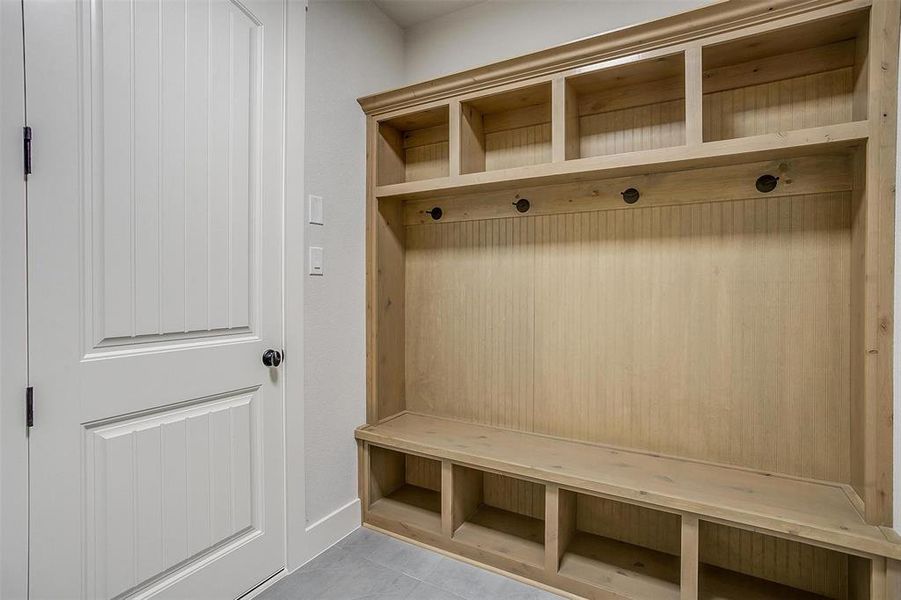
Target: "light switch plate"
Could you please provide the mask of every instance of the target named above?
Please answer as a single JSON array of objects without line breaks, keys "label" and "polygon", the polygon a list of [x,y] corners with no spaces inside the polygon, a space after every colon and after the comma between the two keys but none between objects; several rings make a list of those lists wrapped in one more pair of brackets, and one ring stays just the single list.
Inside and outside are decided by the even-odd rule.
[{"label": "light switch plate", "polygon": [[323,210],[323,197],[316,195],[309,195],[309,224],[324,225]]},{"label": "light switch plate", "polygon": [[309,247],[309,274],[312,276],[320,276],[324,275],[323,254],[323,247]]}]

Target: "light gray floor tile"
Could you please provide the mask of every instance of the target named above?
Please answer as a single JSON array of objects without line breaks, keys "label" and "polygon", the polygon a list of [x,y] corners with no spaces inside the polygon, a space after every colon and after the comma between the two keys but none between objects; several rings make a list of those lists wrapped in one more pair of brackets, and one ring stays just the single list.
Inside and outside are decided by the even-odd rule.
[{"label": "light gray floor tile", "polygon": [[261,600],[553,600],[558,596],[508,578],[444,556],[440,554],[365,528],[360,528],[292,574],[286,577],[258,597]]}]

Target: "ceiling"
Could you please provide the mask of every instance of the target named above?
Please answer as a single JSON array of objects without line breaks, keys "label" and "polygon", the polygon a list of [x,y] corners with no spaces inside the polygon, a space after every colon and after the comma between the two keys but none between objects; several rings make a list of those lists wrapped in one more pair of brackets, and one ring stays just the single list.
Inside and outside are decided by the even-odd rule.
[{"label": "ceiling", "polygon": [[484,0],[374,0],[375,4],[390,18],[402,28],[407,28],[422,22],[439,17],[472,5],[478,4]]}]

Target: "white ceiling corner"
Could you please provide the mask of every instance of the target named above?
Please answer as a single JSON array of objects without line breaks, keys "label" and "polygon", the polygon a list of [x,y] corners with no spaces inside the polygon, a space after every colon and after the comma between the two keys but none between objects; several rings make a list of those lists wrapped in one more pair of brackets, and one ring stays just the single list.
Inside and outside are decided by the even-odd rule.
[{"label": "white ceiling corner", "polygon": [[406,29],[415,25],[485,1],[483,0],[373,0],[377,7],[402,28]]}]

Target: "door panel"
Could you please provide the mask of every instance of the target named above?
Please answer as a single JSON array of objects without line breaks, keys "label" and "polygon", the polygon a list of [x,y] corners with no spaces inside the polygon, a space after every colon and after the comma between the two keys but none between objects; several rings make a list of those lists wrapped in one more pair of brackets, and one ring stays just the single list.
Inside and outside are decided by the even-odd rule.
[{"label": "door panel", "polygon": [[30,432],[30,585],[32,598],[237,598],[284,566],[284,503],[283,374],[260,364],[265,349],[282,347],[284,36],[283,0],[93,0],[25,3],[28,120],[34,131],[34,171],[28,182],[30,363],[36,402],[35,425]]},{"label": "door panel", "polygon": [[207,552],[235,537],[249,538],[261,532],[260,498],[262,492],[260,459],[262,455],[258,390],[248,390],[142,416],[115,420],[85,429],[87,495],[86,500],[87,530],[90,539],[88,563],[93,565],[89,597],[108,598],[144,583],[187,560]]},{"label": "door panel", "polygon": [[258,306],[255,264],[259,203],[260,69],[261,24],[233,2],[127,2],[108,0],[95,3],[91,30],[93,65],[81,71],[81,86],[92,85],[92,159],[85,162],[85,178],[93,178],[94,193],[87,197],[86,214],[94,216],[90,240],[94,250],[88,270],[93,276],[90,339],[94,348],[253,331],[254,309]]}]

